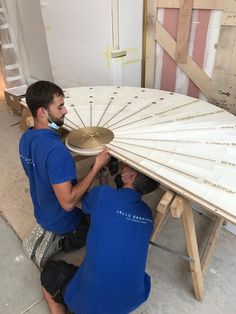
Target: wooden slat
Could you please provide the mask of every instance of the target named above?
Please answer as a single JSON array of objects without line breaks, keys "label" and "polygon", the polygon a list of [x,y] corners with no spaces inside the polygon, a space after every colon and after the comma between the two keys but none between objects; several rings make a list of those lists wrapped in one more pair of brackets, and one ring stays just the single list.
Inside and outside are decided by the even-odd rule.
[{"label": "wooden slat", "polygon": [[[223,10],[225,6],[223,0],[194,0],[193,3],[193,8],[196,9],[210,9]],[[180,8],[182,0],[157,0],[157,7],[162,8]]]},{"label": "wooden slat", "polygon": [[163,226],[168,218],[170,214],[170,205],[175,195],[174,191],[168,190],[162,197],[156,209],[157,213],[154,221],[154,225],[153,232],[151,237],[151,241],[154,241],[157,234],[159,234]]},{"label": "wooden slat", "polygon": [[153,88],[154,87],[155,79],[155,74],[156,52],[156,42],[155,38],[156,18],[156,9],[155,0],[149,0],[147,1],[147,5],[146,12],[147,10],[146,25],[146,42],[145,63],[145,87],[149,88]]},{"label": "wooden slat", "polygon": [[188,48],[190,29],[191,25],[192,14],[193,4],[193,0],[183,0],[179,11],[178,30],[176,43],[177,41],[176,48],[176,61],[179,63],[186,64],[187,60]]},{"label": "wooden slat", "polygon": [[170,206],[171,213],[172,217],[176,218],[180,218],[184,210],[185,202],[182,200],[184,200],[182,196],[178,195],[174,198],[174,199],[171,205]]},{"label": "wooden slat", "polygon": [[159,212],[164,213],[166,210],[170,205],[175,195],[174,191],[168,190],[162,197],[156,209]]},{"label": "wooden slat", "polygon": [[[186,64],[182,64],[178,63],[179,66],[185,73],[198,87],[203,94],[209,99],[211,98],[211,80],[203,70],[194,62],[192,58],[188,55]],[[170,56],[175,60],[176,42],[161,24],[161,23],[157,21],[156,24],[156,40]]]},{"label": "wooden slat", "polygon": [[[194,0],[193,5],[193,9],[202,9],[223,10],[226,12],[236,12],[236,4],[234,0]],[[181,0],[156,0],[156,4],[158,8],[180,8],[181,6]]]},{"label": "wooden slat", "polygon": [[196,235],[194,222],[192,210],[190,201],[184,198],[183,202],[185,203],[185,207],[182,216],[183,225],[188,254],[189,256],[193,261],[189,261],[192,276],[195,295],[196,299],[200,301],[203,299],[204,288],[203,277],[201,269],[201,267],[199,255]]},{"label": "wooden slat", "polygon": [[201,261],[201,266],[203,275],[204,277],[209,267],[210,262],[214,253],[216,245],[219,235],[221,229],[224,221],[224,219],[218,216],[215,222],[211,233],[204,251]]},{"label": "wooden slat", "polygon": [[117,158],[134,168],[135,168],[150,177],[157,181],[162,183],[165,186],[177,193],[187,198],[191,199],[191,201],[196,203],[201,206],[215,214],[219,215],[223,217],[234,224],[236,224],[236,219],[235,215],[225,211],[224,209],[217,207],[211,203],[210,203],[199,197],[199,195],[196,195],[178,186],[172,182],[168,180],[168,179],[158,175],[156,172],[154,175],[154,172],[146,167],[142,166],[140,170],[139,165],[136,165],[132,159],[127,157],[122,154],[115,151],[111,145],[107,144],[106,146],[109,148],[109,152],[112,156]]}]

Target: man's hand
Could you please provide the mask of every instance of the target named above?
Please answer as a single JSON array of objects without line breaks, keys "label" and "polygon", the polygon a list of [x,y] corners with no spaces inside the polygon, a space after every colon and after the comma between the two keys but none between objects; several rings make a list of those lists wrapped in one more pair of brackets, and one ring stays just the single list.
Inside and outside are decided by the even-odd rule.
[{"label": "man's hand", "polygon": [[97,172],[104,166],[108,163],[111,157],[110,157],[109,153],[109,149],[106,147],[105,149],[96,156],[95,162],[93,166],[94,170]]}]

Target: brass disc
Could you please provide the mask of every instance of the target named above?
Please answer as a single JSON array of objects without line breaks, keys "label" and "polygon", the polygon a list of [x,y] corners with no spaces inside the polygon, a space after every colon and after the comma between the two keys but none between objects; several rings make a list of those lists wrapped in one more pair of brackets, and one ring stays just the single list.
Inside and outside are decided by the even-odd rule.
[{"label": "brass disc", "polygon": [[114,137],[114,136],[113,132],[105,128],[101,127],[86,127],[84,128],[79,128],[81,129],[71,131],[68,137],[68,143],[78,148],[87,149],[94,149],[99,148],[110,142],[111,142]]}]

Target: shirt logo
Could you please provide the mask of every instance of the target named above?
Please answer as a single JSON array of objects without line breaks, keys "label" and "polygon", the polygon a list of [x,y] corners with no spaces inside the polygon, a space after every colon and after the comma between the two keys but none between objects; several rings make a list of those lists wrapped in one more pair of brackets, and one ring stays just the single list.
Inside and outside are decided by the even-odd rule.
[{"label": "shirt logo", "polygon": [[34,161],[30,158],[27,157],[20,154],[20,158],[29,165],[31,165],[35,166],[35,165]]},{"label": "shirt logo", "polygon": [[116,210],[116,214],[121,216],[123,217],[127,220],[138,223],[142,223],[144,224],[151,223],[152,225],[153,221],[152,219],[141,216],[136,215],[128,213],[123,210]]}]

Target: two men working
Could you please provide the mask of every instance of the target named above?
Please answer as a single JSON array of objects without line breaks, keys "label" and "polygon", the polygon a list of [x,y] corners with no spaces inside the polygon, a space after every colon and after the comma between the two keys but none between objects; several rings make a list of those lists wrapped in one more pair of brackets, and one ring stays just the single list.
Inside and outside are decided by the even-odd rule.
[{"label": "two men working", "polygon": [[[86,177],[78,185],[74,162],[67,148],[61,143],[57,134],[52,128],[62,125],[66,111],[63,92],[57,85],[44,81],[39,81],[30,86],[27,91],[26,100],[34,118],[35,122],[34,128],[28,129],[22,137],[20,144],[20,154],[23,166],[29,178],[31,195],[34,206],[36,220],[45,233],[49,232],[57,239],[48,243],[48,247],[62,243],[66,236],[76,231],[83,215],[88,213],[91,221],[86,244],[86,254],[83,262],[78,270],[75,266],[60,262],[47,261],[41,275],[44,296],[49,306],[51,313],[66,313],[66,307],[75,313],[86,314],[125,314],[131,312],[146,300],[150,291],[150,278],[145,272],[145,267],[149,240],[153,226],[151,209],[142,201],[141,196],[152,191],[158,187],[158,183],[133,169],[127,166],[122,167],[121,176],[123,184],[122,189],[114,189],[108,186],[102,186],[94,188],[85,194],[99,170],[108,163],[110,157],[107,148],[96,157],[94,165]],[[76,207],[81,200],[82,211]],[[35,238],[33,248],[37,242],[44,242]],[[45,263],[46,259],[41,258],[41,265]],[[51,254],[43,253],[48,259]],[[38,246],[33,252],[37,252]]]}]

